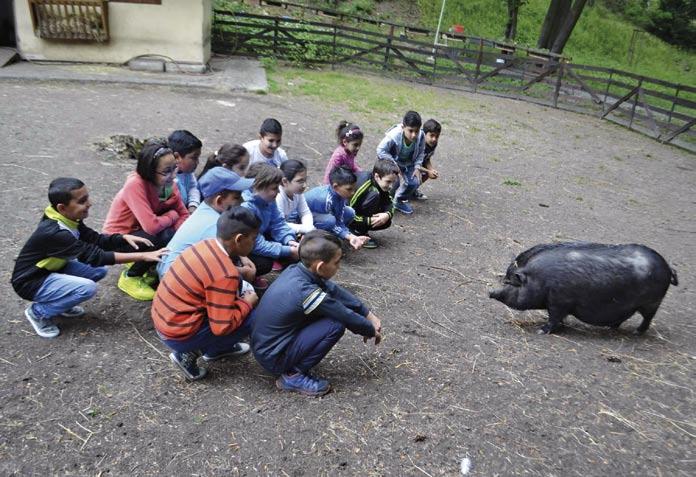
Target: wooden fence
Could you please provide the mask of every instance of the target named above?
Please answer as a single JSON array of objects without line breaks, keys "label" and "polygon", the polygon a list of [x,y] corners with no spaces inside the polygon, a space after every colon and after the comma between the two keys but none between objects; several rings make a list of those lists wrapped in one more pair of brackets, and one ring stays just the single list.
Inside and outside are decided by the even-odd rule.
[{"label": "wooden fence", "polygon": [[272,57],[301,64],[353,65],[437,86],[508,97],[573,111],[592,114],[646,134],[662,142],[674,144],[696,153],[696,91],[696,87],[676,84],[615,69],[568,63],[562,57],[472,36],[442,34],[437,44],[433,44],[434,32],[373,20],[362,29],[344,20],[329,22],[215,10],[213,28],[213,48],[216,53]]}]

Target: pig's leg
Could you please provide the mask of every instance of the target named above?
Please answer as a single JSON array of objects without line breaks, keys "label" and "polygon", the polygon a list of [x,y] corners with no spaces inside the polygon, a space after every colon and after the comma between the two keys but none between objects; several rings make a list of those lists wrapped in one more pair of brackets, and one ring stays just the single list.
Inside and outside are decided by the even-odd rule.
[{"label": "pig's leg", "polygon": [[564,318],[568,315],[568,311],[564,308],[558,306],[550,305],[548,307],[549,321],[537,331],[538,334],[549,334],[559,330],[562,326]]},{"label": "pig's leg", "polygon": [[648,329],[652,320],[658,309],[661,303],[661,300],[656,302],[646,305],[638,309],[638,310],[643,317],[643,321],[636,330],[636,334],[641,334],[645,333]]}]

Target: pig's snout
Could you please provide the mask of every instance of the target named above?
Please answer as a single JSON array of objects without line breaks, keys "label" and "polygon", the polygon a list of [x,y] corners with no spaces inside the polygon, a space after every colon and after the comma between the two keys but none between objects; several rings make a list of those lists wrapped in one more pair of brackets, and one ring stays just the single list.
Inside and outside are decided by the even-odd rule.
[{"label": "pig's snout", "polygon": [[501,300],[501,298],[503,294],[504,289],[500,288],[500,289],[493,290],[489,292],[489,298],[499,300]]}]

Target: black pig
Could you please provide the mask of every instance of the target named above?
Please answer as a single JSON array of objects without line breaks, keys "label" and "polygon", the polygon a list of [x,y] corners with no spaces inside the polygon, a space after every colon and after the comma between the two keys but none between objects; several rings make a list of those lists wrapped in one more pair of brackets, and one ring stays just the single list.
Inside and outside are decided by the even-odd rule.
[{"label": "black pig", "polygon": [[491,292],[489,296],[516,310],[547,309],[550,320],[540,329],[539,333],[551,333],[561,327],[564,319],[569,314],[588,324],[603,326],[618,327],[638,310],[644,319],[637,329],[637,333],[645,333],[655,315],[670,284],[678,285],[677,274],[659,253],[645,246],[636,244],[610,245],[582,242],[537,245],[519,254],[507,269],[502,288]]}]

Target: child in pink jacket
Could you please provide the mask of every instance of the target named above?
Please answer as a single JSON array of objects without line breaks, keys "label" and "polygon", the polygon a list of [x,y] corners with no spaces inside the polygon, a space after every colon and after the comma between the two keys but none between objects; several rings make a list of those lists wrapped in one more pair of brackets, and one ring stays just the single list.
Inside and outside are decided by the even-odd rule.
[{"label": "child in pink jacket", "polygon": [[338,167],[345,167],[349,169],[354,173],[361,171],[361,168],[356,164],[355,159],[363,142],[363,133],[357,125],[348,122],[344,120],[340,122],[337,128],[336,133],[339,144],[334,151],[326,168],[324,178],[324,183],[329,185],[329,176],[332,170]]},{"label": "child in pink jacket", "polygon": [[[128,176],[123,187],[114,198],[106,218],[103,231],[108,234],[129,234],[145,238],[152,244],[153,250],[164,248],[181,224],[188,218],[189,213],[182,201],[178,188],[173,182],[176,172],[176,161],[172,150],[164,142],[148,142],[139,153],[136,171]],[[135,299],[145,301],[152,300],[155,292],[153,287],[156,283],[156,274],[148,274],[151,263],[137,262],[121,274],[118,283],[120,289]]]}]

